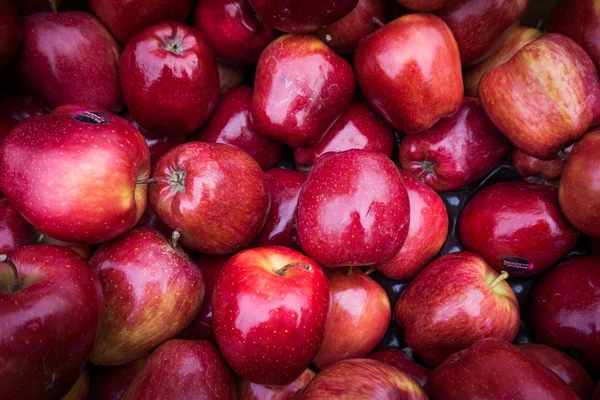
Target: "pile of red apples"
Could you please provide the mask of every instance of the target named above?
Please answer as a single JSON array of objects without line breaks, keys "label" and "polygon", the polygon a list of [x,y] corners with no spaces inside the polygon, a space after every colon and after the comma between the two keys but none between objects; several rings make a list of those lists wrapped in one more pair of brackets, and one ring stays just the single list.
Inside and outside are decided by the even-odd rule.
[{"label": "pile of red apples", "polygon": [[0,0],[0,400],[600,400],[600,0],[80,0]]}]

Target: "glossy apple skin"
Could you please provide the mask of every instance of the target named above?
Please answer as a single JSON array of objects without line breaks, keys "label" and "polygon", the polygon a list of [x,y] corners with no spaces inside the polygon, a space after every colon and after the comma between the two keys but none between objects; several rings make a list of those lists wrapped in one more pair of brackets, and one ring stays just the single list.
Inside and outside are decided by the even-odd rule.
[{"label": "glossy apple skin", "polygon": [[373,265],[389,259],[399,251],[407,236],[409,228],[410,207],[406,186],[397,168],[389,158],[382,154],[363,150],[350,150],[340,153],[329,153],[319,158],[308,175],[299,195],[296,221],[299,241],[304,252],[324,267]]},{"label": "glossy apple skin", "polygon": [[469,348],[455,354],[434,370],[427,384],[427,392],[433,399],[462,400],[466,399],[483,398],[526,400],[532,399],[573,400],[578,399],[577,395],[555,374],[533,358],[506,341],[494,338],[487,338],[479,341]]},{"label": "glossy apple skin", "polygon": [[323,343],[313,361],[313,365],[320,369],[341,360],[364,357],[370,353],[382,339],[389,325],[391,316],[391,306],[388,296],[381,286],[359,269],[350,267],[351,268],[333,268],[325,271],[331,290],[332,297],[325,327],[325,333]]},{"label": "glossy apple skin", "polygon": [[[12,129],[17,123],[17,120],[14,119],[10,117],[0,116],[0,145],[5,140],[9,133]],[[0,192],[0,197],[4,197],[1,191]]]},{"label": "glossy apple skin", "polygon": [[420,272],[401,295],[394,309],[394,318],[404,329],[404,340],[428,365],[437,366],[453,353],[467,348],[480,339],[491,337],[512,341],[516,336],[519,325],[519,307],[515,294],[506,281],[501,281],[493,287],[491,285],[498,275],[481,257],[469,252],[459,252],[442,256],[431,263]]},{"label": "glossy apple skin", "polygon": [[394,137],[390,125],[365,102],[359,100],[353,102],[350,106],[333,125],[318,144],[312,147],[298,148],[294,149],[294,159],[297,169],[302,172],[308,172],[317,159],[324,154],[330,152],[340,152],[353,149],[360,149],[379,152],[391,158],[394,146]]},{"label": "glossy apple skin", "polygon": [[323,26],[330,24],[340,19],[352,11],[357,4],[359,0],[308,0],[304,1],[292,0],[249,0],[250,4],[262,21],[275,28],[282,31],[292,33],[308,33],[317,31]]},{"label": "glossy apple skin", "polygon": [[540,159],[530,156],[522,150],[518,148],[514,148],[511,155],[512,161],[516,171],[522,177],[525,182],[535,184],[550,185],[555,187],[559,187],[560,178],[563,172],[567,158],[573,146],[570,146],[558,154],[555,158],[548,160]]},{"label": "glossy apple skin", "polygon": [[559,200],[562,211],[568,220],[578,229],[594,237],[600,237],[600,152],[600,130],[595,130],[587,134],[576,143],[567,160],[559,188]]},{"label": "glossy apple skin", "polygon": [[311,382],[294,397],[295,400],[317,400],[321,399],[340,400],[359,400],[363,399],[382,400],[392,399],[413,400],[424,400],[428,398],[422,388],[414,379],[391,366],[375,360],[365,359],[352,359],[338,362],[327,367],[314,377]]},{"label": "glossy apple skin", "polygon": [[448,235],[449,222],[448,213],[443,201],[437,193],[405,171],[399,171],[403,178],[408,195],[410,208],[409,229],[406,240],[398,252],[390,259],[378,264],[374,268],[389,278],[403,281],[412,279],[441,249]]},{"label": "glossy apple skin", "polygon": [[148,131],[161,136],[189,134],[201,126],[210,116],[216,106],[219,88],[218,73],[214,54],[208,42],[198,30],[178,22],[163,22],[145,29],[130,40],[124,50],[121,59],[120,77],[124,98],[132,118]]},{"label": "glossy apple skin", "polygon": [[89,400],[120,400],[123,394],[137,375],[146,361],[144,358],[124,365],[112,367],[100,367],[94,366],[91,371],[90,392]]},{"label": "glossy apple skin", "polygon": [[218,344],[225,358],[236,373],[246,380],[263,385],[287,385],[299,377],[312,361],[323,341],[325,326],[330,300],[330,290],[328,282],[321,268],[316,262],[296,251],[282,247],[263,247],[243,251],[235,255],[227,262],[218,278],[213,291],[213,324]]},{"label": "glossy apple skin", "polygon": [[310,146],[316,144],[350,104],[354,93],[355,85],[353,70],[348,62],[336,54],[317,38],[310,35],[285,35],[272,42],[263,52],[257,65],[251,111],[256,129],[269,138],[283,141],[292,147]]},{"label": "glossy apple skin", "polygon": [[250,111],[252,100],[253,91],[250,87],[241,86],[232,89],[223,94],[214,113],[205,125],[201,127],[199,131],[192,136],[191,140],[204,142],[229,144],[240,148],[253,157],[263,170],[267,170],[276,167],[282,158],[285,146],[282,142],[271,140],[261,135],[254,126]]},{"label": "glossy apple skin", "polygon": [[17,50],[22,39],[22,28],[19,16],[13,0],[0,0],[0,68],[4,67],[11,62]]},{"label": "glossy apple skin", "polygon": [[[598,77],[593,63],[583,49],[572,40],[562,34],[548,34],[526,45],[507,62],[489,71],[479,83],[479,100],[492,121],[516,147],[520,148],[530,155],[540,158],[551,158],[570,143],[585,133],[593,119],[593,104]],[[546,77],[541,81],[540,76]]]},{"label": "glossy apple skin", "polygon": [[44,244],[62,246],[70,249],[77,253],[87,261],[91,258],[93,251],[93,247],[90,245],[83,244],[63,241],[52,238],[44,234],[39,234],[37,241],[38,244]]},{"label": "glossy apple skin", "polygon": [[400,5],[405,7],[411,10],[419,12],[429,12],[438,10],[449,4],[451,4],[453,0],[396,0]]},{"label": "glossy apple skin", "polygon": [[296,380],[289,384],[284,386],[265,386],[256,384],[243,380],[238,385],[238,400],[292,400],[295,393],[305,387],[313,378],[315,374],[312,370],[306,369]]},{"label": "glossy apple skin", "polygon": [[486,115],[476,98],[466,97],[458,111],[452,115],[442,119],[429,129],[417,135],[406,135],[401,142],[399,153],[399,159],[403,169],[409,172],[436,191],[439,192],[456,190],[474,182],[484,176],[501,160],[508,150],[510,143],[497,129]]},{"label": "glossy apple skin", "polygon": [[125,44],[135,35],[145,29],[161,21],[184,21],[191,11],[195,0],[155,0],[151,1],[141,0],[89,0],[89,6],[93,12],[121,43]]},{"label": "glossy apple skin", "polygon": [[410,359],[401,351],[391,348],[380,350],[372,353],[367,357],[390,365],[410,376],[422,386],[424,388],[431,373],[433,371],[416,363]]},{"label": "glossy apple skin", "polygon": [[234,376],[223,359],[215,345],[205,341],[194,341],[174,339],[163,344],[151,354],[147,361],[120,400],[166,400],[173,399],[190,400],[194,399],[219,400],[236,400]]},{"label": "glossy apple skin", "polygon": [[87,103],[112,112],[119,112],[124,105],[119,79],[119,60],[121,49],[119,45],[109,32],[92,14],[76,11],[55,13],[37,13],[24,18],[24,36],[18,58],[17,65],[21,80],[33,92],[38,94],[45,104],[52,108],[65,104],[78,103]]},{"label": "glossy apple skin", "polygon": [[227,91],[232,88],[238,86],[242,84],[244,80],[244,70],[240,67],[236,66],[232,66],[221,62],[217,62],[218,73],[219,77],[219,91],[221,95]]},{"label": "glossy apple skin", "polygon": [[359,45],[355,54],[354,65],[360,87],[371,105],[398,130],[410,134],[427,130],[441,118],[454,112],[459,108],[463,100],[463,88],[460,58],[457,44],[448,26],[437,16],[426,14],[409,14],[397,19],[363,39]]},{"label": "glossy apple skin", "polygon": [[149,228],[139,228],[99,247],[89,262],[98,274],[102,287],[105,305],[104,315],[91,357],[91,362],[97,365],[108,366],[121,365],[135,360],[147,354],[162,343],[178,334],[189,325],[200,309],[204,295],[204,280],[201,272],[184,251],[178,247],[173,248],[166,236]]},{"label": "glossy apple skin", "polygon": [[299,194],[307,176],[299,172],[281,169],[272,169],[264,173],[263,177],[267,186],[270,200],[270,208],[265,224],[253,243],[253,247],[272,246],[281,246],[290,248],[296,250],[300,250],[300,246],[296,226],[296,214]]},{"label": "glossy apple skin", "polygon": [[533,330],[538,342],[562,349],[574,349],[581,358],[584,365],[593,368],[600,368],[600,330],[597,325],[589,322],[596,321],[600,318],[600,297],[598,293],[600,278],[600,258],[593,256],[576,256],[570,258],[551,270],[543,276],[533,293],[532,302],[532,322]]},{"label": "glossy apple skin", "polygon": [[[497,271],[507,270],[513,276],[528,276],[540,274],[562,258],[575,244],[579,234],[564,217],[558,203],[557,189],[549,186],[542,186],[518,182],[504,182],[487,187],[476,194],[467,204],[459,220],[460,237],[465,249],[472,251],[481,256]],[[529,261],[529,265],[522,268],[507,266],[504,260],[508,257],[518,257]]]},{"label": "glossy apple skin", "polygon": [[340,55],[349,56],[353,55],[360,41],[378,28],[373,22],[373,18],[376,18],[383,22],[387,22],[391,11],[390,5],[384,0],[359,0],[355,8],[347,15],[331,24],[320,29],[316,34],[325,43],[333,50]]},{"label": "glossy apple skin", "polygon": [[6,264],[0,264],[0,357],[3,361],[3,367],[0,371],[0,390],[5,398],[22,399],[61,398],[74,385],[85,366],[93,346],[102,310],[102,292],[98,278],[89,264],[73,251],[59,246],[39,245],[20,247],[13,252],[11,259],[18,272],[21,289],[11,293],[9,282],[13,281],[12,273]]},{"label": "glossy apple skin", "polygon": [[250,155],[235,147],[227,145],[197,142],[191,142],[175,147],[156,164],[155,173],[158,183],[150,186],[149,200],[152,207],[159,217],[170,227],[180,232],[182,243],[188,247],[206,254],[219,255],[230,254],[248,245],[259,233],[267,217],[269,202],[268,194],[260,167]]},{"label": "glossy apple skin", "polygon": [[199,0],[196,5],[194,13],[194,26],[202,32],[210,43],[218,59],[231,64],[251,64],[257,62],[263,50],[275,38],[275,30],[270,26],[262,22],[256,15],[247,0]]},{"label": "glossy apple skin", "polygon": [[10,256],[13,251],[19,246],[33,244],[35,243],[35,233],[33,228],[18,212],[8,201],[5,197],[0,200],[0,254],[5,254]]},{"label": "glossy apple skin", "polygon": [[461,62],[463,67],[471,66],[485,59],[499,44],[502,35],[505,31],[518,23],[524,16],[527,10],[529,0],[489,0],[485,1],[475,0],[458,0],[450,3],[435,14],[443,19],[452,31],[458,45],[461,57]]},{"label": "glossy apple skin", "polygon": [[40,100],[35,96],[25,93],[2,93],[0,96],[0,115],[12,118],[18,121],[20,121],[34,115],[46,114],[46,110]]},{"label": "glossy apple skin", "polygon": [[581,399],[591,399],[595,388],[594,383],[584,368],[576,361],[563,352],[549,346],[531,343],[517,347],[522,351],[534,358],[545,366],[551,370],[573,389]]},{"label": "glossy apple skin", "polygon": [[[109,113],[82,111],[71,115],[54,114],[31,117],[16,126],[0,148],[0,185],[4,194],[25,219],[39,231],[59,240],[92,244],[103,242],[120,235],[132,228],[143,213],[146,203],[147,185],[136,185],[137,179],[146,179],[149,175],[149,153],[143,138],[133,126],[123,119]],[[94,123],[94,118],[102,123]]]},{"label": "glossy apple skin", "polygon": [[517,26],[510,29],[501,36],[496,49],[483,61],[465,70],[463,78],[464,82],[466,96],[477,97],[479,84],[484,75],[490,70],[506,62],[511,58],[525,45],[541,37],[543,33],[537,29],[523,26]]}]

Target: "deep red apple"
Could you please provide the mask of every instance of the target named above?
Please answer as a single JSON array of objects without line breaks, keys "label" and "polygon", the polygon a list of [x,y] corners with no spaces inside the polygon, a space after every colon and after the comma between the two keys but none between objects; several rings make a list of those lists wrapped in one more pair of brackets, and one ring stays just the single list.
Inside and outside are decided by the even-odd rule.
[{"label": "deep red apple", "polygon": [[31,116],[45,114],[46,110],[40,100],[35,96],[25,93],[0,93],[0,115],[12,118],[18,121],[20,121]]},{"label": "deep red apple", "polygon": [[121,366],[109,367],[100,367],[94,366],[91,371],[90,390],[90,395],[88,400],[120,400],[123,394],[137,375],[146,361],[144,358]]},{"label": "deep red apple", "polygon": [[296,215],[298,199],[300,191],[306,179],[305,175],[296,171],[280,169],[275,169],[264,172],[263,176],[269,193],[270,203],[269,213],[265,224],[253,243],[253,247],[270,246],[282,246],[297,250],[300,250],[296,225]]},{"label": "deep red apple", "polygon": [[350,150],[340,153],[331,153],[321,156],[311,170],[299,195],[297,217],[298,238],[304,252],[325,267],[373,265],[388,260],[400,250],[408,234],[410,211],[409,201],[405,184],[397,168],[389,158],[382,154],[364,150]]},{"label": "deep red apple", "polygon": [[168,226],[179,231],[184,245],[200,252],[217,255],[230,254],[246,246],[257,236],[267,217],[269,202],[266,186],[259,165],[244,151],[230,145],[195,142],[190,142],[173,149],[162,158],[155,167],[155,173],[158,183],[150,186],[149,198],[150,204],[157,214]]},{"label": "deep red apple", "polygon": [[184,251],[160,233],[149,228],[139,228],[99,247],[89,262],[98,274],[102,287],[105,305],[104,317],[101,324],[91,357],[91,362],[97,365],[109,366],[120,365],[133,361],[147,354],[162,343],[178,334],[189,325],[200,309],[204,295],[204,280],[201,272]]},{"label": "deep red apple", "polygon": [[225,92],[234,87],[238,86],[242,84],[244,80],[244,70],[240,67],[236,66],[232,66],[221,62],[217,62],[217,65],[219,77],[219,90],[221,94],[225,93]]},{"label": "deep red apple", "polygon": [[263,50],[275,38],[275,30],[257,17],[247,0],[199,0],[196,5],[194,13],[194,26],[204,34],[213,48],[218,59],[231,64],[249,64],[257,62]]},{"label": "deep red apple", "polygon": [[22,40],[22,27],[18,12],[15,6],[16,1],[10,0],[0,0],[0,68],[4,67],[11,62]]},{"label": "deep red apple", "polygon": [[124,106],[119,79],[119,66],[120,46],[108,31],[92,14],[76,11],[55,13],[37,13],[24,18],[24,38],[19,52],[17,68],[23,83],[33,92],[38,94],[45,104],[52,108],[65,104],[78,103],[87,103],[112,112],[119,112]]},{"label": "deep red apple", "polygon": [[377,29],[377,25],[372,22],[374,18],[383,22],[387,22],[391,12],[390,4],[385,0],[359,0],[355,8],[348,14],[333,23],[322,28],[317,32],[317,36],[333,50],[340,55],[351,56],[353,55],[360,41],[365,37]]},{"label": "deep red apple", "polygon": [[515,146],[520,148],[530,155],[540,158],[552,158],[572,141],[584,134],[593,120],[593,105],[598,77],[593,62],[581,47],[572,40],[562,34],[548,34],[526,45],[507,62],[489,71],[479,83],[479,98],[486,112],[492,121],[507,137]]},{"label": "deep red apple", "polygon": [[549,346],[531,343],[519,346],[520,350],[526,353],[537,360],[556,374],[576,392],[581,399],[591,399],[595,388],[594,383],[584,368],[577,362],[563,352]]},{"label": "deep red apple", "polygon": [[133,119],[150,132],[160,136],[189,134],[201,126],[210,116],[216,105],[219,87],[218,72],[214,55],[207,40],[196,29],[177,22],[163,22],[145,29],[130,40],[124,50],[121,58],[120,79],[125,101]]},{"label": "deep red apple", "polygon": [[411,10],[421,12],[429,12],[434,11],[440,9],[445,6],[452,3],[453,0],[396,0],[399,4]]},{"label": "deep red apple", "polygon": [[283,141],[292,147],[316,145],[335,121],[350,105],[355,87],[353,70],[349,63],[337,55],[316,37],[308,35],[285,35],[274,41],[264,50],[257,65],[252,103],[252,114],[256,129],[269,138]]},{"label": "deep red apple", "polygon": [[559,200],[562,211],[568,220],[578,229],[594,237],[600,237],[600,130],[595,130],[587,134],[576,143],[568,157],[559,187]]},{"label": "deep red apple", "polygon": [[426,14],[409,14],[395,20],[365,38],[359,45],[355,54],[354,65],[360,87],[371,105],[397,129],[409,134],[427,130],[441,118],[454,112],[458,109],[463,99],[463,88],[460,57],[456,42],[448,26],[437,16]]},{"label": "deep red apple", "polygon": [[37,241],[38,244],[44,244],[62,246],[70,249],[74,251],[84,258],[87,262],[91,258],[94,248],[90,245],[63,241],[52,238],[44,234],[39,234]]},{"label": "deep red apple", "polygon": [[545,160],[533,157],[529,155],[519,148],[514,148],[512,152],[512,161],[516,171],[522,177],[525,182],[535,184],[550,185],[555,187],[559,187],[560,178],[563,172],[566,160],[568,155],[572,149],[572,146],[562,151],[554,158],[550,160]]},{"label": "deep red apple", "polygon": [[[5,140],[9,133],[12,129],[17,123],[17,120],[13,119],[14,118],[8,117],[0,116],[0,145]],[[2,192],[0,190],[0,196],[4,197],[3,196]]]},{"label": "deep red apple", "polygon": [[378,152],[391,157],[393,152],[394,144],[394,137],[390,125],[365,102],[359,100],[353,102],[329,130],[318,144],[312,147],[298,148],[294,149],[294,159],[297,169],[302,172],[308,172],[317,159],[322,155],[329,152],[340,152],[352,149],[360,149]]},{"label": "deep red apple", "polygon": [[215,346],[207,341],[193,341],[174,339],[163,344],[151,354],[147,361],[120,400],[160,400],[179,399],[236,400],[235,383],[235,378]]},{"label": "deep red apple", "polygon": [[468,349],[459,352],[450,357],[440,366],[434,370],[427,384],[427,393],[434,399],[456,400],[475,399],[500,399],[523,400],[539,399],[558,400],[575,400],[579,397],[554,373],[530,356],[520,350],[515,346],[503,340],[488,338],[476,343]]},{"label": "deep red apple", "polygon": [[400,171],[408,193],[410,208],[409,229],[407,237],[400,250],[391,259],[378,264],[374,268],[390,279],[410,280],[439,252],[447,238],[449,226],[448,212],[441,198],[430,188],[405,171]]},{"label": "deep red apple", "polygon": [[558,203],[557,190],[550,186],[542,186],[518,182],[504,182],[487,187],[479,192],[469,201],[462,214],[459,221],[460,238],[465,248],[480,255],[498,272],[506,270],[513,276],[529,276],[541,273],[558,261],[574,246],[578,237],[578,233],[563,216]]},{"label": "deep red apple", "polygon": [[449,191],[456,190],[474,182],[485,175],[501,160],[508,150],[509,143],[488,118],[476,98],[467,97],[457,112],[450,116],[442,119],[429,129],[418,135],[406,135],[401,142],[399,153],[399,157],[402,168],[409,172],[436,191]]},{"label": "deep red apple", "polygon": [[248,0],[261,20],[274,27],[279,30],[291,33],[305,33],[314,32],[323,26],[330,24],[340,19],[353,10],[359,0],[306,0],[302,1],[294,0]]},{"label": "deep red apple", "polygon": [[322,343],[330,295],[329,285],[321,268],[317,263],[300,253],[283,247],[264,247],[242,251],[231,258],[224,267],[215,284],[213,295],[213,324],[218,344],[225,358],[234,371],[244,379],[262,385],[287,385],[299,377],[313,359]]},{"label": "deep red apple", "polygon": [[600,329],[596,323],[600,318],[600,297],[598,293],[600,285],[600,258],[593,256],[576,256],[570,258],[543,276],[533,293],[532,302],[532,325],[535,336],[540,343],[563,349],[572,349],[576,351],[585,365],[595,368],[600,368]]},{"label": "deep red apple", "polygon": [[390,365],[396,368],[402,372],[410,376],[424,388],[431,373],[433,371],[416,363],[410,359],[401,351],[391,348],[380,350],[372,353],[367,357]]},{"label": "deep red apple", "polygon": [[334,400],[361,400],[365,399],[378,400],[398,399],[403,400],[424,400],[428,399],[424,391],[413,378],[391,366],[375,360],[365,359],[352,359],[338,362],[329,366],[316,375],[310,383],[295,396],[293,400],[319,400],[323,399]]},{"label": "deep red apple", "polygon": [[251,88],[241,86],[232,89],[223,94],[213,115],[203,127],[192,136],[191,140],[214,143],[222,143],[235,146],[245,151],[253,157],[263,170],[267,170],[276,167],[282,158],[285,146],[282,142],[271,140],[261,135],[254,126],[250,112],[253,92]]},{"label": "deep red apple", "polygon": [[89,369],[85,368],[80,375],[76,382],[65,396],[62,397],[61,400],[88,400],[90,389],[90,378]]},{"label": "deep red apple", "polygon": [[6,254],[10,256],[15,249],[19,246],[33,244],[35,243],[35,233],[33,228],[18,212],[8,201],[5,197],[0,200],[0,254]]},{"label": "deep red apple", "polygon": [[498,275],[480,256],[467,252],[459,252],[442,256],[431,263],[420,272],[401,295],[394,309],[394,317],[404,330],[404,340],[428,365],[437,366],[453,353],[467,348],[480,339],[490,337],[512,341],[516,336],[519,326],[519,307],[514,292],[505,280],[509,275],[505,273]]},{"label": "deep red apple", "polygon": [[136,183],[149,177],[149,153],[142,137],[134,127],[123,119],[107,112],[80,111],[71,115],[55,114],[30,117],[14,128],[0,149],[0,185],[4,194],[25,219],[41,232],[60,240],[93,244],[108,240],[124,233],[133,227],[145,209],[147,185]]},{"label": "deep red apple", "polygon": [[102,293],[98,278],[89,264],[73,251],[60,246],[38,245],[20,247],[13,252],[9,262],[0,264],[0,357],[2,364],[0,371],[0,391],[4,398],[31,400],[46,398],[60,399],[74,385],[85,366],[93,346],[102,310]]},{"label": "deep red apple", "polygon": [[163,0],[157,1],[135,0],[90,0],[89,5],[91,9],[108,28],[120,42],[125,44],[136,34],[148,27],[162,21],[184,21],[191,11],[195,0]]},{"label": "deep red apple", "polygon": [[312,370],[306,369],[296,380],[289,384],[284,386],[265,386],[252,383],[244,380],[238,383],[238,400],[292,400],[294,394],[306,386],[313,378],[315,374]]},{"label": "deep red apple", "polygon": [[19,11],[21,15],[28,15],[41,12],[50,11],[56,11],[63,2],[63,0],[19,0],[15,2]]}]

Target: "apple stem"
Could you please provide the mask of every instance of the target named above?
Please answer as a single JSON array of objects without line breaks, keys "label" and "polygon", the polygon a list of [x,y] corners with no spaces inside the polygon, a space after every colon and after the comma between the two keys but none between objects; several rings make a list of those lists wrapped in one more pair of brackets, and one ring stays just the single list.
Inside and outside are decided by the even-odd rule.
[{"label": "apple stem", "polygon": [[49,0],[50,6],[53,13],[57,13],[58,9],[57,8],[56,0]]},{"label": "apple stem", "polygon": [[172,233],[171,242],[171,246],[174,250],[177,247],[178,243],[179,240],[181,236],[179,232],[176,230],[175,229]]},{"label": "apple stem", "polygon": [[378,27],[379,28],[385,27],[384,26],[385,24],[378,18],[377,17],[373,17],[372,19],[372,23]]},{"label": "apple stem", "polygon": [[38,238],[37,242],[38,244],[43,242],[43,241],[46,237],[46,235],[42,233],[41,233],[39,237]]},{"label": "apple stem", "polygon": [[17,269],[13,262],[10,260],[6,254],[1,254],[0,257],[0,263],[4,263],[9,266],[12,272],[13,276],[13,283],[12,287],[8,288],[9,292],[13,293],[19,290],[20,289],[20,285],[18,273]]},{"label": "apple stem", "polygon": [[154,184],[158,183],[158,179],[155,177],[150,178],[141,180],[139,180],[135,183],[137,184]]},{"label": "apple stem", "polygon": [[502,282],[509,278],[509,276],[508,272],[504,271],[502,271],[501,274],[496,277],[494,281],[490,284],[490,288],[493,288],[501,282]]},{"label": "apple stem", "polygon": [[298,262],[294,262],[286,265],[282,268],[276,271],[277,275],[283,276],[285,272],[294,268],[300,268],[310,272],[313,272],[313,268],[307,263]]},{"label": "apple stem", "polygon": [[366,272],[365,270],[365,275],[367,275],[367,276],[374,272],[376,270],[373,268],[369,268]]},{"label": "apple stem", "polygon": [[347,276],[351,276],[353,271],[353,267],[351,266],[349,267],[348,268],[348,269],[346,273]]}]

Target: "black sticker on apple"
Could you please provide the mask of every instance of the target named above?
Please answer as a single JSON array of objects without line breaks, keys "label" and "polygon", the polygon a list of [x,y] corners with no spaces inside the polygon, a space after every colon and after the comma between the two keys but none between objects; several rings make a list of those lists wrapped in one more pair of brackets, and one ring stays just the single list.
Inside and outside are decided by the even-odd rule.
[{"label": "black sticker on apple", "polygon": [[110,121],[110,117],[105,112],[97,111],[79,111],[74,115],[74,119],[82,123],[99,125],[108,123]]},{"label": "black sticker on apple", "polygon": [[502,264],[504,268],[508,270],[525,271],[531,270],[535,267],[530,261],[524,258],[518,257],[507,257],[502,260]]}]

